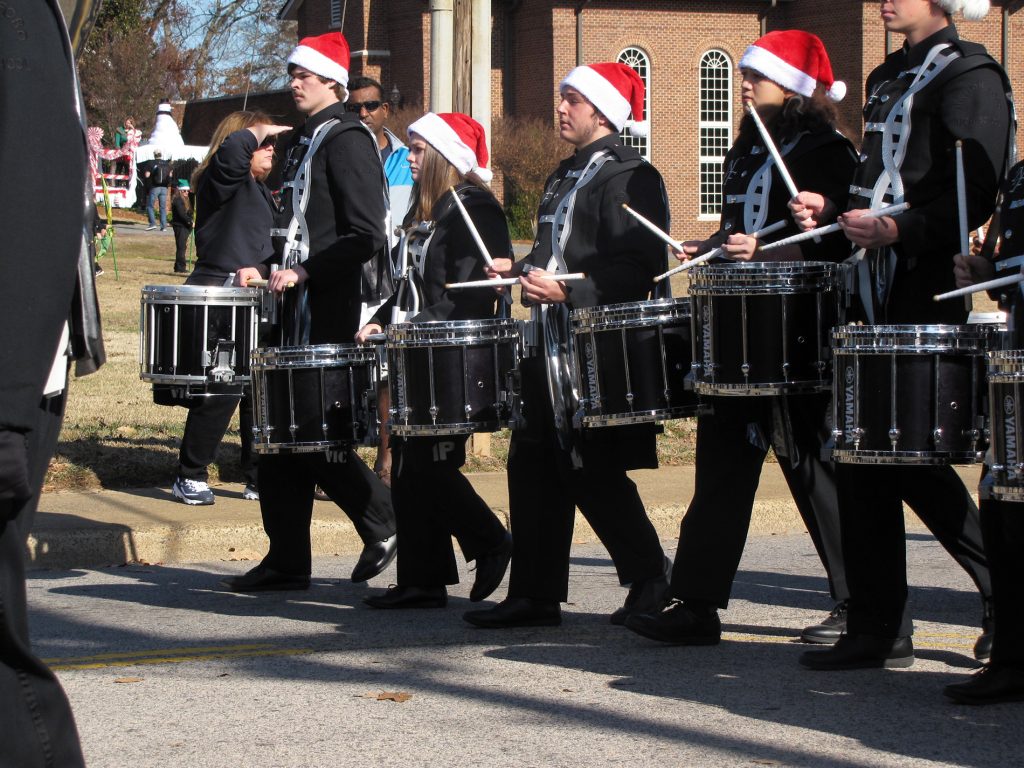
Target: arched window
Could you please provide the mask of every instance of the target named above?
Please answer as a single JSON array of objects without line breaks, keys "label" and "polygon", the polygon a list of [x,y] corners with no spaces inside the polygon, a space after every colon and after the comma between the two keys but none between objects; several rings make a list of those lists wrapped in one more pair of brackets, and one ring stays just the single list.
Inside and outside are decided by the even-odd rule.
[{"label": "arched window", "polygon": [[722,188],[722,171],[724,158],[732,142],[732,62],[726,54],[719,50],[709,50],[700,59],[699,81],[699,216],[711,218],[719,216]]},{"label": "arched window", "polygon": [[651,157],[650,150],[650,100],[651,88],[650,73],[651,69],[649,56],[642,50],[636,47],[629,47],[622,51],[617,58],[617,62],[625,64],[635,70],[645,85],[644,113],[648,126],[648,136],[636,136],[629,132],[629,127],[633,122],[629,120],[620,134],[623,145],[635,147],[646,160],[650,161]]}]

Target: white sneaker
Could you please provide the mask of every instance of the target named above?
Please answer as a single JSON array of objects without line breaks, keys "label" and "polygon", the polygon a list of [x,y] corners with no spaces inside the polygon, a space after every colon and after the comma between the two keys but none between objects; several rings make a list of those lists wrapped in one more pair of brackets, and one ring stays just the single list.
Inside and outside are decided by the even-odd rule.
[{"label": "white sneaker", "polygon": [[186,504],[191,505],[210,505],[214,504],[214,495],[207,482],[178,477],[175,481],[172,487],[172,494]]},{"label": "white sneaker", "polygon": [[245,500],[260,500],[259,492],[257,486],[253,484],[246,484],[242,493],[242,498]]},{"label": "white sneaker", "polygon": [[151,225],[153,226],[147,226],[145,230],[146,231],[153,231],[157,229],[157,226],[155,225]]}]

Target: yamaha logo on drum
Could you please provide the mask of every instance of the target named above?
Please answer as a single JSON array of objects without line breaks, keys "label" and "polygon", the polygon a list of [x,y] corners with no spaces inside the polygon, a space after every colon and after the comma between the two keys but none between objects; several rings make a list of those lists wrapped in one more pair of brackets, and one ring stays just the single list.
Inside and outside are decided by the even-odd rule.
[{"label": "yamaha logo on drum", "polygon": [[713,376],[714,370],[713,364],[712,345],[711,310],[710,305],[704,305],[701,309],[701,317],[702,359],[705,376]]},{"label": "yamaha logo on drum", "polygon": [[594,358],[594,351],[592,342],[587,341],[584,345],[584,353],[586,368],[587,385],[589,393],[589,397],[592,403],[598,403],[599,396],[596,365]]},{"label": "yamaha logo on drum", "polygon": [[854,443],[855,425],[854,415],[855,409],[854,387],[855,373],[853,365],[847,365],[844,371],[844,378],[845,382],[844,393],[844,411],[845,443]]},{"label": "yamaha logo on drum", "polygon": [[1017,464],[1017,437],[1015,411],[1016,401],[1012,395],[1008,395],[1004,397],[1003,406],[1005,416],[1003,424],[1005,454],[1005,459],[1002,463],[1007,466],[1012,466]]},{"label": "yamaha logo on drum", "polygon": [[1004,399],[1003,408],[1004,406],[1004,413],[1011,417],[1015,413],[1015,400],[1012,396],[1008,395]]}]

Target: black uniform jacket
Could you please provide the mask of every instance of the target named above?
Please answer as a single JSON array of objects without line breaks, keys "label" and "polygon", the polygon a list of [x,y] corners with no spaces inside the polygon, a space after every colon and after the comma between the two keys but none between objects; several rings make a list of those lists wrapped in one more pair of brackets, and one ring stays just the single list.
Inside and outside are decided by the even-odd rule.
[{"label": "black uniform jacket", "polygon": [[[448,283],[485,279],[483,258],[470,232],[450,195],[446,195],[436,203],[432,212],[435,229],[424,258],[422,278],[416,276],[422,294],[420,312],[411,318],[411,322],[476,319],[493,317],[496,295],[493,291],[481,289],[448,290],[444,286]],[[471,183],[462,183],[456,190],[492,258],[511,258],[512,248],[505,214],[493,195]],[[386,302],[372,320],[384,327],[389,323],[392,308],[397,300],[397,295]]]},{"label": "black uniform jacket", "polygon": [[[782,158],[798,190],[820,193],[833,202],[840,211],[846,208],[850,180],[856,165],[856,156],[852,143],[840,133],[832,129],[824,129],[813,132],[804,132]],[[748,234],[744,222],[744,203],[733,198],[747,194],[751,179],[763,166],[770,155],[750,118],[746,116],[740,136],[726,155],[723,173],[723,187],[720,229],[705,242],[711,249],[722,245],[730,235],[737,233]],[[764,227],[779,221],[786,221],[788,226],[762,239],[765,244],[799,233],[787,206],[791,196],[776,165],[771,163],[771,186],[767,198],[768,211],[764,221]],[[800,244],[802,259],[816,261],[841,261],[849,255],[849,242],[840,232],[822,238],[820,244],[808,239]],[[790,142],[776,141],[777,145],[787,146]]]},{"label": "black uniform jacket", "polygon": [[[281,152],[285,164],[283,175],[285,182],[293,178],[305,153],[300,137],[311,137],[317,126],[335,117],[341,122],[331,128],[312,161],[309,202],[305,215],[309,231],[309,258],[302,264],[309,275],[306,285],[311,313],[310,344],[351,343],[358,326],[360,311],[360,280],[362,264],[385,253],[388,243],[385,227],[386,209],[385,197],[386,181],[376,141],[354,113],[346,113],[340,103],[326,108],[309,118],[301,129],[297,130]],[[291,217],[290,190],[285,189],[278,227],[287,227]]]},{"label": "black uniform jacket", "polygon": [[[588,279],[566,283],[569,309],[647,300],[654,285],[653,278],[664,269],[667,258],[664,243],[622,209],[623,202],[667,232],[669,216],[667,198],[661,176],[634,148],[623,146],[615,134],[577,150],[573,156],[562,162],[546,183],[537,221],[553,213],[578,180],[570,172],[582,170],[595,153],[606,148],[612,157],[589,183],[578,190],[572,212],[571,230],[562,253],[568,272],[586,272]],[[582,430],[577,438],[606,455],[610,464],[626,469],[657,467],[655,436],[659,428],[653,423]],[[524,366],[523,395],[526,427],[517,439],[528,439],[533,431],[530,417],[539,410],[529,404],[550,395],[539,365],[531,375]],[[532,251],[524,261],[545,269],[552,253],[551,232],[553,224],[541,222]]]},{"label": "black uniform jacket", "polygon": [[[1012,125],[1008,99],[1009,85],[1002,69],[979,45],[960,40],[952,24],[914,46],[895,51],[868,77],[864,121],[882,123],[914,79],[909,69],[920,66],[933,46],[948,42],[964,54],[914,96],[906,156],[901,169],[906,201],[913,207],[897,217],[900,240],[893,247],[899,264],[889,293],[884,320],[876,317],[877,322],[904,323],[964,323],[967,315],[962,301],[933,302],[931,296],[955,288],[951,259],[960,249],[957,198],[955,144],[958,138],[963,141],[968,226],[973,229],[985,222],[994,210],[996,194],[1007,161]],[[871,189],[882,171],[882,133],[866,132],[854,186]],[[868,208],[868,200],[853,193],[850,208]]]},{"label": "black uniform jacket", "polygon": [[274,224],[275,206],[269,190],[251,175],[251,159],[258,146],[256,136],[246,128],[229,135],[215,152],[199,182],[196,193],[196,276],[222,278],[243,267],[265,261],[273,255],[270,231]]},{"label": "black uniform jacket", "polygon": [[0,282],[0,428],[23,431],[36,422],[45,382],[55,358],[64,323],[68,320],[76,292],[77,270],[87,213],[85,134],[76,110],[74,66],[70,50],[60,43],[64,36],[54,2],[19,4],[19,25],[6,18],[0,26],[0,161],[7,182],[0,186],[0,208],[4,221],[0,260],[5,278]]}]

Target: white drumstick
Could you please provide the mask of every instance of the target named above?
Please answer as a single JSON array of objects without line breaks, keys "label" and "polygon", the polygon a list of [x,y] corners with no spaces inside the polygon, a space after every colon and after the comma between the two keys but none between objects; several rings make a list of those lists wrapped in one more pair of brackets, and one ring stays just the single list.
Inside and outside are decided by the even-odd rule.
[{"label": "white drumstick", "polygon": [[791,198],[797,196],[799,192],[787,168],[784,163],[781,155],[756,110],[752,105],[748,104],[746,108],[753,120],[759,132],[766,147],[771,155],[790,194]]},{"label": "white drumstick", "polygon": [[[801,242],[832,233],[841,230],[841,225],[837,222],[808,231],[762,246],[760,251],[767,251],[787,245]],[[865,217],[875,218],[888,215],[893,216],[900,214],[910,207],[908,203],[901,203],[866,212]]]},{"label": "white drumstick", "polygon": [[[264,288],[268,286],[269,280],[265,279],[254,278],[247,281],[247,287],[260,287]],[[295,282],[290,282],[286,284],[286,288],[291,288],[295,287]]]},{"label": "white drumstick", "polygon": [[[960,239],[960,252],[965,255],[969,255],[969,233],[967,220],[966,189],[963,155],[963,142],[958,139],[955,145],[956,177],[958,216]],[[973,305],[969,294],[965,298],[965,308],[970,311]]]},{"label": "white drumstick", "polygon": [[493,265],[493,261],[488,252],[486,246],[457,193],[453,185],[449,189],[470,233],[474,240],[481,254],[485,263],[489,267]]},{"label": "white drumstick", "polygon": [[627,203],[622,203],[623,209],[647,229],[659,237],[667,244],[682,254],[683,247],[681,242],[673,239],[670,235],[648,219],[633,209]]},{"label": "white drumstick", "polygon": [[[446,289],[478,288],[488,288],[500,286],[506,286],[517,285],[521,282],[518,277],[513,278],[509,278],[489,279],[444,284]],[[566,273],[564,274],[549,274],[538,276],[542,279],[557,281],[573,281],[586,279],[587,275],[584,273]]]},{"label": "white drumstick", "polygon": [[1024,274],[1019,273],[1014,275],[994,279],[933,296],[933,300],[937,302],[951,298],[955,298],[1010,285],[1017,283],[1024,282]]},{"label": "white drumstick", "polygon": [[382,332],[378,333],[368,334],[363,341],[364,344],[381,344],[385,343],[386,339],[386,334]]},{"label": "white drumstick", "polygon": [[[712,250],[707,253],[686,262],[670,270],[655,277],[654,280],[657,283],[673,275],[700,265],[714,258],[725,255],[723,249],[720,247]],[[751,237],[758,239],[773,233],[787,226],[788,221],[781,220],[753,233]]]}]

